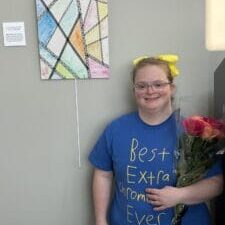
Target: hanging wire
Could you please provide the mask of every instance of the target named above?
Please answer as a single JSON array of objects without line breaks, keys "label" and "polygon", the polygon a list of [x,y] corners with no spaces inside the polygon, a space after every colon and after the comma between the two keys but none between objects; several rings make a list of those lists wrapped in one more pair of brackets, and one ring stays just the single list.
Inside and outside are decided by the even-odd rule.
[{"label": "hanging wire", "polygon": [[79,111],[78,96],[78,91],[77,80],[75,77],[74,82],[75,98],[76,117],[77,133],[77,141],[78,157],[78,166],[80,169],[81,165],[81,155],[80,140],[80,128],[79,123],[80,125],[79,120]]}]

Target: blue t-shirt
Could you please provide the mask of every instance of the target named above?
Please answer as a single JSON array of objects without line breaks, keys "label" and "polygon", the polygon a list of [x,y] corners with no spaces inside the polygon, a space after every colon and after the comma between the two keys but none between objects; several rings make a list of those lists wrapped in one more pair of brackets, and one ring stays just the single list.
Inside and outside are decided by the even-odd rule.
[{"label": "blue t-shirt", "polygon": [[[115,120],[107,127],[89,155],[90,162],[97,168],[106,171],[113,171],[115,180],[115,189],[114,194],[109,212],[109,225],[170,225],[173,217],[173,207],[159,212],[153,211],[153,206],[147,201],[145,190],[147,188],[162,188],[165,186],[174,186],[176,182],[175,170],[176,162],[177,126],[175,114],[173,114],[165,121],[158,125],[148,125],[141,120],[137,112],[135,112],[123,116]],[[208,225],[210,220],[209,213],[205,204],[198,204],[190,207],[184,217],[182,225]],[[210,171],[209,176],[213,176],[222,172],[220,166],[214,166]]]}]

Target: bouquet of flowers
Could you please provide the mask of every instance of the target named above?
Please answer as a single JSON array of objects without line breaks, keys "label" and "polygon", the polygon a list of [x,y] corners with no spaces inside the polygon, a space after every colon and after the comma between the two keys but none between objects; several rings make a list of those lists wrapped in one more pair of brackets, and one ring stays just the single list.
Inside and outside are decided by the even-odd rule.
[{"label": "bouquet of flowers", "polygon": [[[179,144],[178,148],[179,156],[177,163],[176,174],[177,172],[177,180],[176,187],[182,187],[187,186],[197,182],[204,177],[208,170],[215,162],[219,154],[223,154],[225,145],[225,124],[221,121],[206,117],[200,116],[193,116],[183,120],[181,124],[183,127],[183,131],[179,138]],[[178,204],[175,208],[175,214],[172,223],[174,225],[181,225],[181,220],[186,211],[189,206],[182,204]]]}]

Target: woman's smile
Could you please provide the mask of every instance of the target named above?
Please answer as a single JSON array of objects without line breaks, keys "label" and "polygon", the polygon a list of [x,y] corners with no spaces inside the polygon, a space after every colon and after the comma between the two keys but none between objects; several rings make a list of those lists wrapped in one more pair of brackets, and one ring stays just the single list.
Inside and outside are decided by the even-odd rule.
[{"label": "woman's smile", "polygon": [[[173,92],[172,87],[169,83],[167,79],[166,73],[159,67],[153,65],[149,65],[144,67],[138,71],[136,76],[135,83],[135,88],[136,86],[135,92],[134,92],[139,111],[140,112],[146,112],[157,113],[158,111],[165,112],[166,116],[168,113],[168,111],[171,111],[171,97]],[[166,84],[168,85],[157,85],[155,84],[163,84],[161,83]],[[157,87],[160,86],[160,88]]]},{"label": "woman's smile", "polygon": [[144,97],[144,100],[147,101],[152,101],[157,100],[161,97],[157,94],[153,94],[155,95],[152,95]]}]

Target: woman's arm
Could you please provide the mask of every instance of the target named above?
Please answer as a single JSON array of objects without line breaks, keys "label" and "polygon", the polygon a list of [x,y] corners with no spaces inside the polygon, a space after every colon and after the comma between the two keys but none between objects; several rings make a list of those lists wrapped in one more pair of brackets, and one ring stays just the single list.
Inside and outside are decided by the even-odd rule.
[{"label": "woman's arm", "polygon": [[163,210],[167,208],[173,207],[178,204],[181,203],[189,205],[204,202],[213,198],[222,193],[223,187],[223,175],[218,175],[210,178],[204,179],[196,183],[189,186],[179,188],[175,187],[167,186],[161,189],[152,189],[150,188],[146,189],[147,196],[149,200],[149,202],[155,206],[155,211]]},{"label": "woman's arm", "polygon": [[95,212],[96,225],[108,225],[107,220],[107,213],[110,200],[111,196],[112,182],[113,176],[112,172],[105,171],[97,169],[95,169],[93,179],[93,196]]}]

